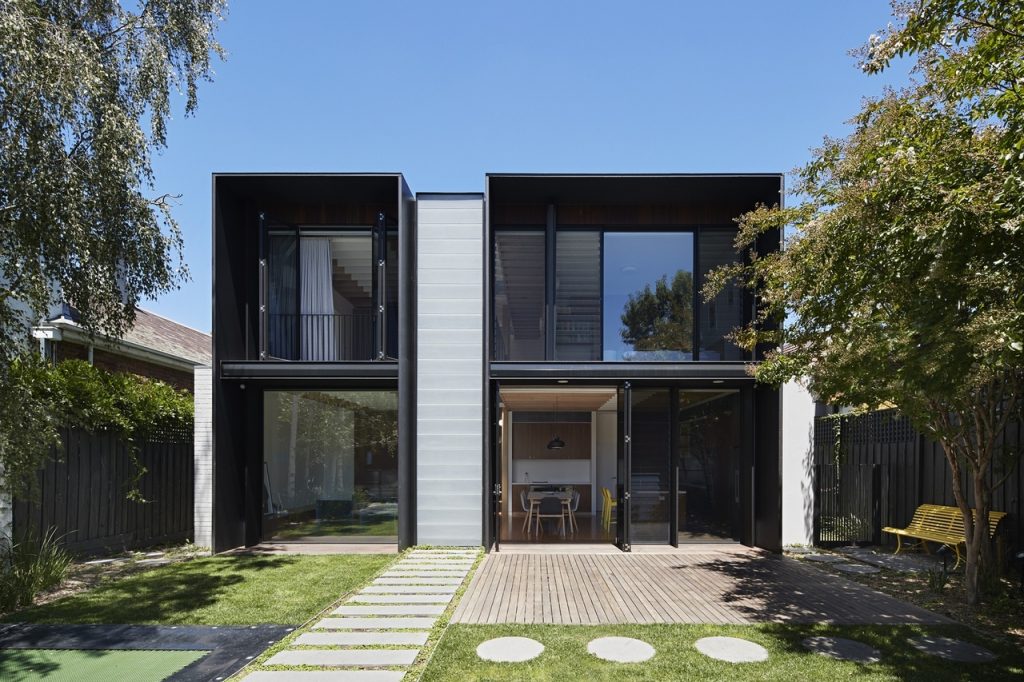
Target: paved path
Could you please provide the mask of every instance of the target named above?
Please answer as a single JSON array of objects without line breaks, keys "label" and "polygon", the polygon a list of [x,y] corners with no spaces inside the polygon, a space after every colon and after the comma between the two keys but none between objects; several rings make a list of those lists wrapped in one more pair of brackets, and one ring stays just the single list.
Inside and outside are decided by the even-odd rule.
[{"label": "paved path", "polygon": [[[397,682],[405,676],[405,669],[414,663],[431,630],[450,603],[479,553],[474,550],[413,550],[374,581],[292,641],[288,648],[277,653],[264,663],[264,667],[273,669],[254,672],[244,678],[248,682]],[[308,666],[303,670],[289,670],[276,666]]]},{"label": "paved path", "polygon": [[711,549],[701,552],[653,554],[632,553],[576,555],[491,553],[485,559],[453,615],[452,623],[547,623],[562,624],[685,623],[737,624],[767,622],[870,624],[920,623],[935,624],[952,622],[946,618],[791,559],[754,550],[721,552]]}]

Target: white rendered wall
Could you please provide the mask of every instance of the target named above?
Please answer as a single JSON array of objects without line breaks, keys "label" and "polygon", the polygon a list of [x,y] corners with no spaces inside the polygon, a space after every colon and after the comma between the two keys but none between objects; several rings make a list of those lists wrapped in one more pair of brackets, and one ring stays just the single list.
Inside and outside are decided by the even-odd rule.
[{"label": "white rendered wall", "polygon": [[195,545],[213,548],[213,479],[212,378],[212,368],[208,366],[198,366],[194,371],[194,538]]},{"label": "white rendered wall", "polygon": [[418,544],[480,546],[482,539],[483,451],[483,200],[479,195],[418,196],[417,207],[416,421],[417,439],[416,511]]},{"label": "white rendered wall", "polygon": [[815,411],[814,399],[804,386],[797,382],[789,382],[782,387],[782,546],[812,544],[814,496],[813,483],[813,431]]}]

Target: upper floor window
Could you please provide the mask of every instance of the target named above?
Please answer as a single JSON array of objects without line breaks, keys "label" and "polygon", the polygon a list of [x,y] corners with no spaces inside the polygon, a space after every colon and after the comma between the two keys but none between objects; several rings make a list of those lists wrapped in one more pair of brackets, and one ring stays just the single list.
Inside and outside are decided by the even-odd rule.
[{"label": "upper floor window", "polygon": [[262,287],[264,313],[261,330],[261,358],[270,359],[328,362],[373,360],[397,357],[397,232],[383,227],[304,227],[267,225],[265,233],[265,275]]},{"label": "upper floor window", "polygon": [[552,244],[543,229],[496,229],[494,236],[493,359],[501,361],[592,361],[635,362],[745,359],[745,353],[726,339],[727,334],[745,322],[744,295],[736,286],[729,286],[712,301],[704,302],[698,290],[708,271],[738,259],[733,244],[735,229],[723,227],[636,230],[560,227],[554,231],[554,261],[552,270],[546,249]]}]

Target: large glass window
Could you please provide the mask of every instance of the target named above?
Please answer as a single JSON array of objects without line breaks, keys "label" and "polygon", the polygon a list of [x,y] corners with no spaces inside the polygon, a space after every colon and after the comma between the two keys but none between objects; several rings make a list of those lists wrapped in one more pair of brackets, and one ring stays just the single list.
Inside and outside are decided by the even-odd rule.
[{"label": "large glass window", "polygon": [[[700,314],[700,360],[744,360],[744,351],[724,337],[733,330],[743,326],[744,322],[743,290],[732,280],[715,298],[705,301],[701,297]],[[698,246],[702,281],[713,269],[737,262],[739,258],[734,246],[736,230],[723,228],[719,229],[705,229],[701,231]]]},{"label": "large glass window", "polygon": [[355,391],[268,391],[264,392],[263,479],[263,539],[278,541],[346,542],[397,542],[397,392],[393,390],[359,390]]},{"label": "large glass window", "polygon": [[631,468],[630,475],[631,498],[630,507],[630,528],[633,543],[665,543],[669,541],[670,533],[672,480],[671,475],[672,454],[671,449],[670,389],[633,389],[632,394]]},{"label": "large glass window", "polygon": [[739,475],[741,439],[740,399],[737,391],[680,391],[679,418],[680,451],[678,476],[679,484],[679,542],[708,541],[739,538],[740,520]]},{"label": "large glass window", "polygon": [[601,360],[601,232],[559,231],[556,236],[555,309],[555,359],[562,361],[580,361]]},{"label": "large glass window", "polygon": [[[279,359],[329,362],[375,359],[374,327],[376,323],[373,243],[370,228],[340,231],[281,234],[269,234],[267,310],[267,350],[270,357]],[[397,301],[392,314],[397,317]]]},{"label": "large glass window", "polygon": [[694,319],[693,237],[691,232],[606,232],[604,236],[603,301],[603,360],[608,361],[683,361],[692,359]]},{"label": "large glass window", "polygon": [[494,311],[493,356],[495,360],[545,360],[545,238],[542,231],[500,231],[495,233],[494,246]]}]

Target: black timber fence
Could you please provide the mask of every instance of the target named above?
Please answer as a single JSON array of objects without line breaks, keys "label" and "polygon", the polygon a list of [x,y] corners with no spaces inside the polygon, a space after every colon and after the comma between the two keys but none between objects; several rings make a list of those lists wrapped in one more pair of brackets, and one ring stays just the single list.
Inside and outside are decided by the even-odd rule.
[{"label": "black timber fence", "polygon": [[168,543],[182,542],[193,537],[194,460],[192,432],[184,430],[167,432],[140,442],[136,456],[145,472],[138,481],[142,502],[127,497],[136,470],[131,460],[129,445],[110,433],[90,433],[73,427],[63,430],[63,449],[57,451],[40,473],[36,493],[13,502],[13,533],[16,540],[24,539],[30,533],[36,537],[54,527],[68,550],[80,554],[137,549]]},{"label": "black timber fence", "polygon": [[[953,494],[950,469],[941,446],[916,432],[907,419],[894,410],[884,410],[862,415],[850,415],[816,418],[814,430],[815,514],[814,523],[814,542],[823,546],[860,543],[895,545],[894,535],[880,533],[884,526],[906,527],[919,504],[956,505]],[[992,510],[1008,512],[1000,528],[1000,544],[1004,551],[1021,546],[1024,539],[1024,501],[1021,494],[1024,489],[1024,429],[1020,422],[1010,422],[1002,434],[998,448],[1010,457],[995,461],[990,474],[1000,480],[1006,473],[1006,462],[1016,460],[1016,467],[992,495]],[[974,498],[969,474],[964,470],[963,492],[972,505]]]}]

